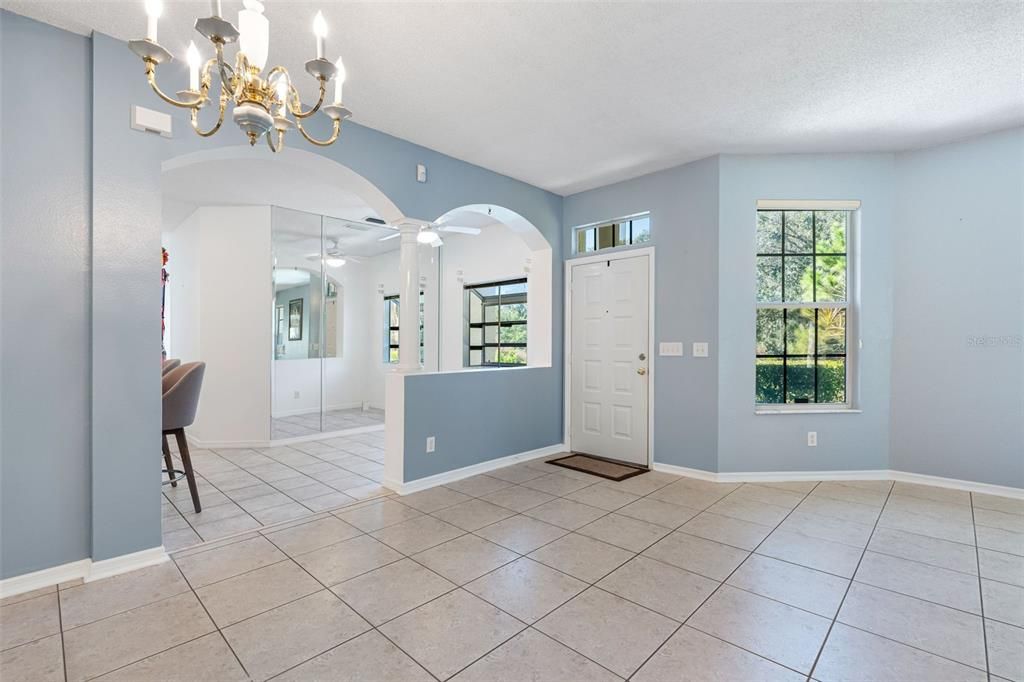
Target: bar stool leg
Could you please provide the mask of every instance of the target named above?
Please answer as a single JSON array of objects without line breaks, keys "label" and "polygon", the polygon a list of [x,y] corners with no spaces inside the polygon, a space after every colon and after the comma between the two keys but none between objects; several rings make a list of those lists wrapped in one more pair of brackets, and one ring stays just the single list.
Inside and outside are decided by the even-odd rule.
[{"label": "bar stool leg", "polygon": [[201,505],[199,497],[187,442],[185,435],[184,428],[173,430],[178,446],[180,455],[196,513],[201,512]]},{"label": "bar stool leg", "polygon": [[172,487],[176,487],[177,485],[176,477],[174,471],[173,461],[168,444],[166,434],[162,434],[162,447],[165,464],[170,482]]}]

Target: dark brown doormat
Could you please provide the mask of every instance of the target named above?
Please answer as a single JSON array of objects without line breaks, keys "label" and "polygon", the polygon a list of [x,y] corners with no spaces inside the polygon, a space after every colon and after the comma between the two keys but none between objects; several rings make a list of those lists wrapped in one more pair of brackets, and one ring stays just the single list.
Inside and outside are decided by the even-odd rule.
[{"label": "dark brown doormat", "polygon": [[596,456],[578,453],[574,453],[567,456],[546,461],[550,464],[590,474],[614,481],[620,481],[648,472],[647,468],[606,459]]}]

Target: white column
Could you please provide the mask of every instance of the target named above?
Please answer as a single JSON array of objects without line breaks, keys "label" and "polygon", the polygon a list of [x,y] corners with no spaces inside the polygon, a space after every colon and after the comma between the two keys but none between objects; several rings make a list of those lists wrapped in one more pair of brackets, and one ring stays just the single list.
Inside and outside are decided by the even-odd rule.
[{"label": "white column", "polygon": [[417,239],[420,225],[412,223],[404,223],[399,226],[401,237],[400,264],[400,285],[399,356],[398,371],[405,373],[420,371],[419,350],[419,278],[418,255],[419,245]]}]

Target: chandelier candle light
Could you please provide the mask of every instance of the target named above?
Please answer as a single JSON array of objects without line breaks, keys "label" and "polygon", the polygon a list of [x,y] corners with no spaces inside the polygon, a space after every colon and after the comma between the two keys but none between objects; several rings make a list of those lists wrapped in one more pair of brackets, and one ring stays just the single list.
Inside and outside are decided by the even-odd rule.
[{"label": "chandelier candle light", "polygon": [[[164,101],[174,106],[189,109],[192,127],[202,137],[214,136],[223,123],[228,104],[233,105],[232,118],[254,145],[265,134],[269,148],[276,152],[283,148],[285,134],[293,125],[312,145],[327,146],[338,140],[342,121],[352,115],[342,104],[342,87],[346,74],[341,58],[334,64],[326,59],[327,24],[321,12],[317,12],[313,22],[317,56],[305,64],[306,71],[319,81],[319,96],[316,105],[304,112],[297,91],[287,70],[281,66],[274,66],[263,75],[269,52],[269,22],[263,14],[263,4],[258,0],[243,0],[243,8],[238,14],[238,28],[221,17],[221,0],[211,0],[212,16],[195,20],[195,29],[213,44],[215,56],[204,63],[195,42],[190,42],[186,54],[190,86],[170,97],[157,86],[155,73],[157,65],[173,60],[171,54],[157,42],[158,21],[163,9],[161,0],[145,0],[147,19],[146,39],[129,41],[131,50],[143,60],[147,79],[156,94]],[[218,102],[219,112],[216,124],[208,130],[202,130],[198,123],[198,111],[210,103],[210,91],[214,71],[220,82]],[[325,113],[333,122],[332,134],[325,141],[314,138],[303,127],[303,121],[319,111]],[[237,41],[239,47],[232,66],[224,60],[224,47]],[[335,79],[334,103],[324,105],[327,83]]]}]

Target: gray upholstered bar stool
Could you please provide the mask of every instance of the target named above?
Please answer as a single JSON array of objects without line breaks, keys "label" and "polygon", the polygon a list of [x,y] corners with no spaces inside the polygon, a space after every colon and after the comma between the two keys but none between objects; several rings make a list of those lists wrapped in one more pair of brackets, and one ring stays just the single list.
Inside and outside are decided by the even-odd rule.
[{"label": "gray upholstered bar stool", "polygon": [[188,483],[195,511],[201,513],[201,506],[184,428],[193,424],[196,415],[205,368],[205,363],[201,362],[185,363],[163,376],[163,408],[162,447],[165,461],[172,486],[176,486],[176,473],[174,469],[167,440],[167,435],[174,435],[176,439],[185,477]]},{"label": "gray upholstered bar stool", "polygon": [[162,361],[162,375],[165,375],[176,368],[181,365],[180,359],[174,358],[167,358]]}]

